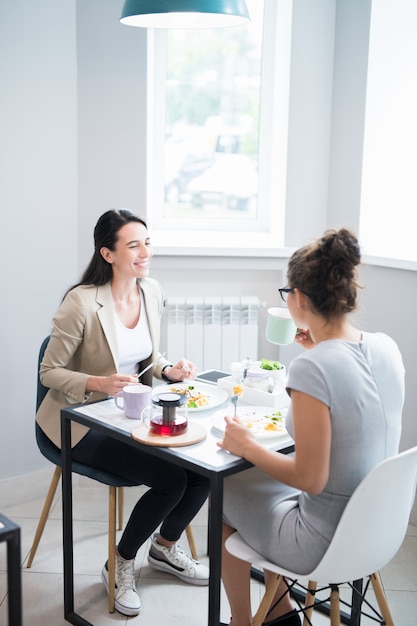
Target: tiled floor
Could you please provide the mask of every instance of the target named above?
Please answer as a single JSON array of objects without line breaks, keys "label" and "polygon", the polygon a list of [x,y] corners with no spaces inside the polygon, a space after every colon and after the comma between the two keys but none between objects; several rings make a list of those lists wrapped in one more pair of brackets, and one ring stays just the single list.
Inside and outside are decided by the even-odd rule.
[{"label": "tiled floor", "polygon": [[[140,550],[136,562],[138,585],[142,602],[142,613],[134,618],[127,618],[117,613],[109,614],[107,610],[107,597],[99,575],[106,557],[107,525],[107,489],[87,479],[79,479],[74,496],[75,584],[76,610],[94,625],[124,624],[150,626],[205,626],[207,622],[207,588],[188,585],[171,576],[151,569],[146,561],[147,545]],[[23,502],[19,504],[13,480],[8,491],[7,481],[0,481],[0,509],[2,513],[20,525],[22,530],[22,554],[23,616],[25,626],[62,626],[67,623],[63,616],[63,590],[61,522],[61,501],[59,493],[31,569],[27,569],[25,565],[43,502],[39,495],[39,482],[35,475],[26,477]],[[396,626],[411,626],[416,623],[417,607],[417,527],[410,525],[404,544],[397,556],[382,572],[382,577]],[[0,546],[0,625],[7,625],[6,547],[3,542]],[[192,524],[201,560],[205,561],[207,510],[203,509]],[[125,489],[125,517],[140,493],[142,488]],[[221,620],[227,624],[230,615],[226,599],[223,594]],[[328,618],[316,612],[313,622],[315,626],[329,624]],[[253,601],[258,603],[261,593],[261,584],[253,582]],[[364,618],[361,623],[367,626],[377,622]],[[33,480],[33,491],[29,482]],[[32,499],[31,493],[38,497]]]}]

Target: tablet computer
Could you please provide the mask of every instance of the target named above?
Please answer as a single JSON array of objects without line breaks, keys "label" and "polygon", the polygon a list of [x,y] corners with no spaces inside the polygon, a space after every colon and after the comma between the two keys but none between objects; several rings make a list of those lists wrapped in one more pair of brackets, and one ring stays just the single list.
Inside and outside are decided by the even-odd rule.
[{"label": "tablet computer", "polygon": [[205,382],[216,384],[219,379],[225,377],[230,376],[230,373],[219,370],[214,369],[210,369],[199,372],[195,380]]}]

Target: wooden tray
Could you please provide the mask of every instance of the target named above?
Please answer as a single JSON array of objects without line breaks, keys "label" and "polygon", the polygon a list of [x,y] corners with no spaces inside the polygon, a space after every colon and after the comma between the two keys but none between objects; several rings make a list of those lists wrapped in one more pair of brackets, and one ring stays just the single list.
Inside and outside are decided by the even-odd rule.
[{"label": "wooden tray", "polygon": [[148,428],[143,424],[133,427],[131,434],[134,439],[140,442],[151,446],[170,447],[178,447],[190,445],[197,443],[205,439],[207,435],[206,429],[201,425],[194,422],[188,422],[187,431],[181,435],[173,436],[167,436],[155,435],[149,432]]}]

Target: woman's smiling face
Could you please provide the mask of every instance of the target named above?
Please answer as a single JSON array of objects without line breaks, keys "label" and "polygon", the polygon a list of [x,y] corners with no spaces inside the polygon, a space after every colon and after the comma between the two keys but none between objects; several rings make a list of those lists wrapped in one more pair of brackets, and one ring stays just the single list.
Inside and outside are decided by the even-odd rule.
[{"label": "woman's smiling face", "polygon": [[143,224],[136,222],[130,222],[120,228],[114,252],[106,248],[102,248],[101,253],[104,259],[112,265],[113,275],[116,273],[120,276],[136,278],[143,278],[148,276],[150,264],[153,254],[152,248],[147,229]]}]

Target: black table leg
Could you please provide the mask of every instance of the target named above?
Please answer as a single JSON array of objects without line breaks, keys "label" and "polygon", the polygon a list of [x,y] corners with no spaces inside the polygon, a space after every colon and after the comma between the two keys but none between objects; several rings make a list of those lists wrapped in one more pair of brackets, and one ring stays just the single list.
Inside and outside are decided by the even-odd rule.
[{"label": "black table leg", "polygon": [[63,549],[64,571],[64,616],[67,621],[76,626],[93,626],[92,624],[74,612],[74,574],[73,551],[73,518],[72,495],[72,466],[71,443],[71,421],[61,417],[62,445],[61,455],[62,469],[62,496],[63,518]]},{"label": "black table leg", "polygon": [[210,567],[209,590],[208,626],[219,626],[220,606],[221,572],[222,529],[223,491],[223,478],[217,475],[213,475],[211,479],[211,488],[209,512],[208,534],[209,562]]},{"label": "black table leg", "polygon": [[21,572],[21,531],[19,526],[4,515],[0,514],[0,540],[7,542],[7,573],[8,595],[8,620],[9,626],[22,626],[22,595]]},{"label": "black table leg", "polygon": [[21,557],[20,540],[20,528],[16,527],[8,541],[7,556],[8,578],[9,608],[9,622],[10,626],[20,626],[22,622],[21,581],[20,562]]}]

